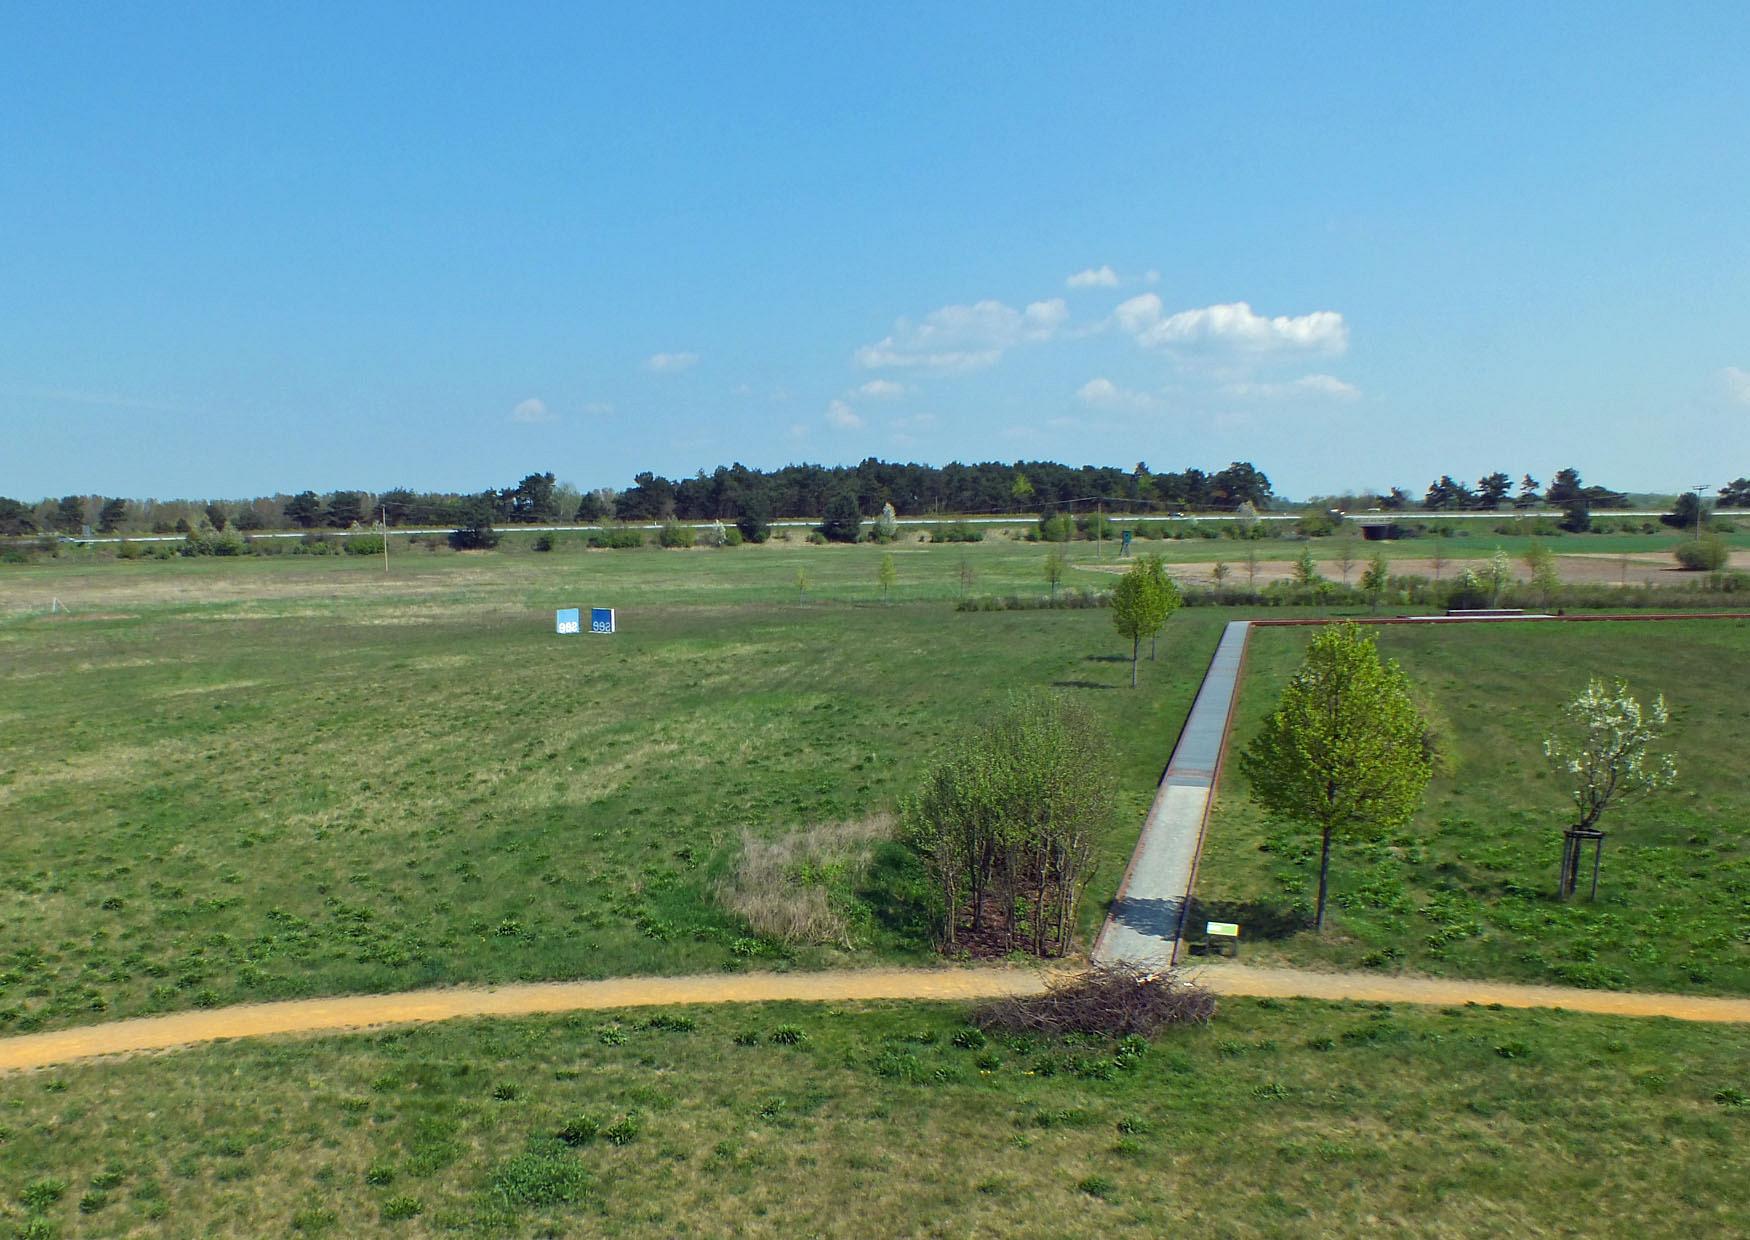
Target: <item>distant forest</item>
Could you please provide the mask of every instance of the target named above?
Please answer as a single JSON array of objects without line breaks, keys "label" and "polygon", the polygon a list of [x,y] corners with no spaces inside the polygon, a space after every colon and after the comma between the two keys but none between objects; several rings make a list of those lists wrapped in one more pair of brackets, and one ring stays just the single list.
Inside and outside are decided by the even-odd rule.
[{"label": "distant forest", "polygon": [[[1267,475],[1246,461],[1210,473],[1196,468],[1156,473],[1148,467],[1070,466],[1048,461],[933,465],[867,459],[854,466],[790,465],[768,471],[734,464],[678,480],[641,472],[627,489],[581,491],[548,472],[530,473],[513,485],[471,494],[392,488],[381,492],[308,490],[240,500],[160,500],[78,495],[27,502],[0,497],[0,537],[50,533],[79,536],[87,527],[100,534],[185,532],[203,527],[242,530],[347,528],[385,518],[391,526],[681,520],[819,518],[833,498],[847,494],[866,518],[890,502],[900,516],[1013,512],[1034,514],[1104,505],[1119,511],[1231,511],[1246,503],[1264,511],[1277,502]],[[1403,488],[1322,499],[1317,504],[1351,510],[1447,511],[1549,508],[1622,508],[1628,503],[1625,493],[1583,482],[1577,469],[1559,469],[1546,487],[1532,476],[1491,472],[1473,485],[1443,474],[1418,495]],[[1750,507],[1750,479],[1741,478],[1719,489],[1717,502],[1726,507]]]}]

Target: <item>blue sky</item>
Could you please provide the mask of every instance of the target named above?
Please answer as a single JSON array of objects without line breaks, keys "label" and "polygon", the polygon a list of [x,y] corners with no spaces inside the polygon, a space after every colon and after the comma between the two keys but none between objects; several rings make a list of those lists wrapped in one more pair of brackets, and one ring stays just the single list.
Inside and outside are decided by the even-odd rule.
[{"label": "blue sky", "polygon": [[1718,484],[1750,470],[1750,7],[1730,5],[912,6],[12,6],[0,33],[0,494],[243,495],[283,488],[486,488],[543,468],[585,487],[742,462],[1052,458],[1168,468],[1251,459],[1290,495],[1576,464],[1589,479],[1641,490]]}]

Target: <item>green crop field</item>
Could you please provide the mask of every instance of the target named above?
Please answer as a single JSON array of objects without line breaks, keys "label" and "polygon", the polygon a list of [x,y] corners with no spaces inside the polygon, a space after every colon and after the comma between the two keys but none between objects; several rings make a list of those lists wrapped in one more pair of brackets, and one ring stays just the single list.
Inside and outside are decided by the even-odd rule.
[{"label": "green crop field", "polygon": [[[1750,659],[1750,620],[1381,627],[1381,652],[1402,662],[1437,736],[1442,759],[1424,808],[1410,826],[1386,839],[1337,845],[1332,862],[1333,923],[1322,938],[1306,929],[1317,875],[1317,835],[1264,820],[1249,799],[1244,776],[1230,759],[1210,824],[1197,891],[1206,910],[1246,924],[1247,958],[1624,988],[1743,993],[1750,990],[1750,802],[1750,705],[1743,693]],[[1588,675],[1625,678],[1644,701],[1662,691],[1674,712],[1669,747],[1678,757],[1678,787],[1611,811],[1600,825],[1608,832],[1598,901],[1563,905],[1553,899],[1562,833],[1571,812],[1561,781],[1548,769],[1539,746],[1559,707],[1584,687]],[[1229,755],[1247,742],[1297,664],[1312,629],[1254,630]]]},{"label": "green crop field", "polygon": [[1225,1000],[1214,1024],[1141,1043],[977,1035],[957,1007],[768,1005],[444,1024],[368,1035],[240,1043],[149,1059],[90,1064],[0,1080],[0,1216],[35,1234],[303,1235],[422,1234],[600,1235],[1269,1236],[1473,1235],[1728,1236],[1748,1231],[1750,1028],[1458,1008],[1443,1011]]},{"label": "green crop field", "polygon": [[[882,850],[857,902],[854,947],[781,949],[722,911],[712,892],[744,829],[765,835],[893,806],[950,736],[979,722],[1012,691],[1051,686],[1087,701],[1108,724],[1124,792],[1084,913],[1091,930],[1120,877],[1146,805],[1225,618],[1210,608],[1180,614],[1135,693],[1106,611],[954,612],[963,556],[980,576],[1043,593],[1042,548],[1010,545],[900,550],[902,602],[877,602],[875,548],[410,557],[390,567],[338,557],[45,566],[4,571],[12,613],[0,629],[0,806],[12,828],[0,840],[0,1029],[16,1031],[190,1006],[419,985],[927,957],[915,864],[897,844]],[[552,606],[615,604],[623,631],[611,638],[554,636]],[[54,597],[72,614],[30,614],[18,600]],[[800,606],[792,579],[801,565],[814,581]]]}]

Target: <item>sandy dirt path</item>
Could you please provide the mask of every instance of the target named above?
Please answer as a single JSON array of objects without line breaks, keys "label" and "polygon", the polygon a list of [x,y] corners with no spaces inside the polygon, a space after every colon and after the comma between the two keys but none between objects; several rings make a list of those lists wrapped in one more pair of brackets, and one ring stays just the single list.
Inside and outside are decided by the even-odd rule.
[{"label": "sandy dirt path", "polygon": [[[27,1070],[86,1059],[160,1051],[238,1038],[293,1034],[339,1033],[380,1026],[433,1022],[466,1017],[511,1017],[560,1012],[659,1006],[780,1001],[837,1002],[884,1000],[963,1001],[1042,992],[1050,975],[1028,969],[884,969],[627,978],[585,982],[512,985],[493,988],[457,988],[292,1001],[171,1014],[0,1039],[0,1072]],[[1190,973],[1219,994],[1455,1006],[1471,1003],[1716,1022],[1750,1022],[1750,999],[1611,992],[1467,980],[1366,974],[1324,973],[1223,963],[1193,968]]]},{"label": "sandy dirt path", "polygon": [[1750,1023],[1750,999],[1647,992],[1618,992],[1480,980],[1358,973],[1338,973],[1217,963],[1187,967],[1186,973],[1219,994],[1256,997],[1301,998],[1446,1006],[1478,1004],[1520,1008],[1553,1008],[1586,1013],[1727,1023]]}]

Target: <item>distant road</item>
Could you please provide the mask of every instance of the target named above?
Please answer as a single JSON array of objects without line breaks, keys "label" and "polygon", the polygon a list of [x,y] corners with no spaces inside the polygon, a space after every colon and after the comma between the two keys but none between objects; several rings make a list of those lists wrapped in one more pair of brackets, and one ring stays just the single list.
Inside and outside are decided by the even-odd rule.
[{"label": "distant road", "polygon": [[[1560,510],[1433,512],[1415,511],[1346,513],[1351,520],[1407,520],[1437,518],[1441,520],[1499,520],[1518,517],[1558,517]],[[950,524],[994,526],[1022,526],[1036,524],[1040,514],[1016,514],[1008,516],[946,516],[897,518],[898,526],[936,526]],[[660,531],[665,522],[636,524],[509,524],[495,527],[499,533],[588,532],[614,528]],[[1224,511],[1172,514],[1111,514],[1111,520],[1119,525],[1141,521],[1180,520],[1206,522],[1232,522],[1240,519],[1236,513]],[[337,537],[369,535],[379,532],[375,527],[246,532],[248,538],[302,538],[310,534]],[[61,536],[59,541],[81,544],[180,542],[186,537],[180,534],[81,537]],[[398,536],[449,535],[454,527],[391,527],[387,533]],[[1665,510],[1599,510],[1599,516],[1655,519],[1670,514]],[[812,528],[820,524],[820,519],[785,519],[768,522],[772,528]],[[1260,521],[1297,521],[1308,514],[1304,511],[1257,513]],[[1750,510],[1720,510],[1710,514],[1719,517],[1750,517]],[[710,521],[687,521],[678,523],[700,530],[714,524]]]}]

